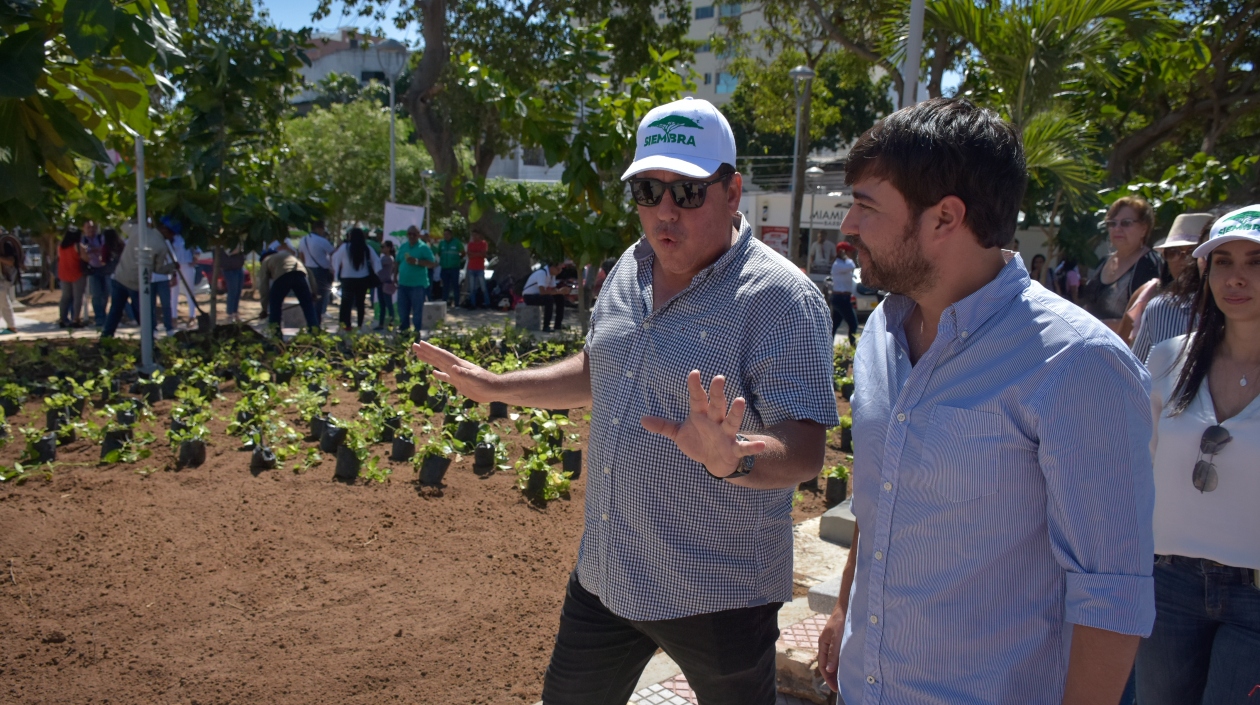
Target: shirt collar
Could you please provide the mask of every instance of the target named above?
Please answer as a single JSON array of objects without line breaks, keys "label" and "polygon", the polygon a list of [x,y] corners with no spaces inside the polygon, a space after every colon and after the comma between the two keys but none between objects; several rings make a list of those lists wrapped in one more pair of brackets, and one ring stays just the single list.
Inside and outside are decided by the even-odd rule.
[{"label": "shirt collar", "polygon": [[[732,246],[712,264],[698,272],[691,282],[693,286],[728,268],[731,262],[740,257],[749,249],[752,236],[752,227],[742,213],[737,212],[736,216],[732,218],[732,226],[738,230],[739,234]],[[644,235],[636,245],[633,253],[636,260],[640,265],[651,265],[654,257],[654,252],[647,238]]]},{"label": "shirt collar", "polygon": [[[1010,259],[993,280],[975,292],[946,308],[942,315],[938,329],[938,335],[968,337],[994,315],[1027,289],[1031,281],[1021,257],[1014,253],[1004,253]],[[913,311],[915,304],[909,297],[894,293],[882,304],[887,307],[886,314],[888,330],[899,330],[903,325],[906,317]]]}]

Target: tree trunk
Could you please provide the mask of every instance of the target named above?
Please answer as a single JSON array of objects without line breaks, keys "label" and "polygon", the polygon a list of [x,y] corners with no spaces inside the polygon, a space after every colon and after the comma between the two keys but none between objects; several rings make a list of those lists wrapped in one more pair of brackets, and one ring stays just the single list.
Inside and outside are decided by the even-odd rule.
[{"label": "tree trunk", "polygon": [[407,90],[402,99],[402,104],[410,116],[418,134],[434,162],[434,169],[441,183],[442,195],[447,205],[454,200],[455,182],[460,170],[455,148],[455,132],[447,119],[436,110],[433,102],[443,89],[440,79],[450,61],[450,49],[446,39],[447,0],[415,0],[416,7],[420,10],[425,48],[420,62],[413,73]]}]

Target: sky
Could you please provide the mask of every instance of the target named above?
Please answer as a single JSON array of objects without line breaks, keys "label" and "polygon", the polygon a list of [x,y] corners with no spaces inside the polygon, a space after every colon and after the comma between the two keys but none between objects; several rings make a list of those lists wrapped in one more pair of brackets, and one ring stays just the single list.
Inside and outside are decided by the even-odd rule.
[{"label": "sky", "polygon": [[[296,30],[305,27],[312,27],[318,31],[333,31],[344,26],[355,26],[362,30],[379,29],[388,37],[403,41],[412,46],[416,45],[420,38],[418,28],[414,23],[405,31],[398,30],[391,22],[377,23],[371,18],[360,17],[356,15],[345,17],[340,16],[342,5],[334,0],[331,15],[317,22],[310,19],[318,4],[318,0],[257,0],[257,4],[267,9],[274,23],[281,28]],[[396,3],[394,1],[388,14],[392,16]]]}]

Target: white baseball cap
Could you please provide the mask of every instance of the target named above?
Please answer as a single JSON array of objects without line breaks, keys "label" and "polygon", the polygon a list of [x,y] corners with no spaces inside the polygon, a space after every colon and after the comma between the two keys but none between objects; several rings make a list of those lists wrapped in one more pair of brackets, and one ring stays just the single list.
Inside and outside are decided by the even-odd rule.
[{"label": "white baseball cap", "polygon": [[714,174],[723,163],[734,165],[736,153],[733,131],[725,118],[709,101],[689,97],[653,108],[641,121],[637,131],[634,161],[622,177],[623,181],[641,172],[651,170],[665,170],[694,178],[701,178]]},{"label": "white baseball cap", "polygon": [[1208,240],[1194,250],[1193,256],[1197,258],[1206,256],[1218,246],[1237,240],[1245,240],[1260,244],[1260,204],[1239,208],[1223,216],[1213,224]]}]

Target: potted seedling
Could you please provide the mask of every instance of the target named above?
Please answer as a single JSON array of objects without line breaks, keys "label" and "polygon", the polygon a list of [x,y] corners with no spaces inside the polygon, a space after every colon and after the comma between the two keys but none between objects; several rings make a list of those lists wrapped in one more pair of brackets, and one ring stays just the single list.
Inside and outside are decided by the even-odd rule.
[{"label": "potted seedling", "polygon": [[277,463],[276,455],[271,447],[264,445],[260,442],[256,442],[251,457],[250,468],[251,472],[257,473],[275,468]]},{"label": "potted seedling", "polygon": [[838,464],[833,467],[824,469],[821,474],[825,481],[825,501],[828,507],[834,506],[844,501],[847,497],[848,488],[849,468],[842,464]]},{"label": "potted seedling", "polygon": [[364,379],[358,382],[358,399],[361,404],[371,404],[376,402],[379,396],[379,391],[375,382],[369,379]]},{"label": "potted seedling", "polygon": [[101,459],[105,460],[110,453],[116,451],[121,452],[126,444],[131,442],[133,438],[133,429],[129,426],[122,425],[115,422],[111,422],[105,426],[101,450]]},{"label": "potted seedling", "polygon": [[328,416],[320,440],[320,450],[326,453],[336,453],[338,447],[340,447],[347,437],[348,429],[342,425],[335,417]]},{"label": "potted seedling", "polygon": [[177,468],[198,467],[204,463],[206,458],[206,439],[210,432],[203,422],[187,426],[179,432],[173,431],[167,434],[170,442],[178,447],[177,456]]},{"label": "potted seedling", "polygon": [[27,390],[20,385],[12,382],[8,382],[0,386],[0,408],[2,408],[6,417],[12,417],[18,414],[27,398]]},{"label": "potted seedling", "polygon": [[852,416],[846,415],[840,418],[840,452],[853,453],[852,440]]},{"label": "potted seedling", "polygon": [[848,376],[839,378],[838,383],[841,395],[846,401],[850,401],[855,388],[853,378]]},{"label": "potted seedling", "polygon": [[56,461],[57,441],[57,435],[53,432],[45,432],[29,427],[21,429],[26,443],[26,447],[23,457],[25,461],[39,464],[50,463]]},{"label": "potted seedling", "polygon": [[[582,451],[578,448],[567,448],[562,451],[562,466],[563,472],[568,473],[571,480],[575,480],[580,477],[582,469]],[[567,438],[571,445],[580,442],[580,435],[576,433],[568,434]]]},{"label": "potted seedling", "polygon": [[445,432],[434,434],[426,444],[418,449],[413,461],[417,461],[420,474],[420,484],[427,486],[439,486],[452,461],[451,456],[456,452]]},{"label": "potted seedling", "polygon": [[344,481],[352,482],[358,477],[365,461],[368,457],[370,444],[368,429],[364,424],[355,423],[344,429],[346,433],[344,441],[336,450],[335,478]]},{"label": "potted seedling", "polygon": [[390,459],[396,462],[405,462],[410,460],[414,457],[416,448],[414,439],[409,430],[397,432],[392,441]]},{"label": "potted seedling", "polygon": [[509,414],[509,409],[507,404],[503,402],[489,402],[489,419],[492,420],[508,418]]}]

